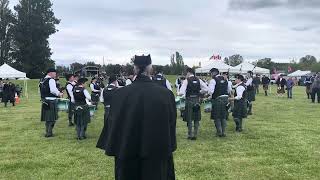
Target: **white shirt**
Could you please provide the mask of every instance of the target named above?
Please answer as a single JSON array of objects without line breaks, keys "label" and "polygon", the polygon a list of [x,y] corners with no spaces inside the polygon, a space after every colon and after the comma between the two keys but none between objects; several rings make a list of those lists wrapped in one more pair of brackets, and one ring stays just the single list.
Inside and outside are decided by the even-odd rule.
[{"label": "white shirt", "polygon": [[167,80],[166,81],[166,85],[167,89],[170,89],[168,90],[172,91],[171,83]]},{"label": "white shirt", "polygon": [[47,75],[45,78],[51,78],[49,81],[49,83],[50,93],[57,96],[61,96],[60,95],[61,92],[57,89],[56,85],[56,81],[54,79]]},{"label": "white shirt", "polygon": [[84,91],[83,91],[85,96],[87,100],[91,101],[91,96],[87,90],[85,88]]},{"label": "white shirt", "polygon": [[71,99],[71,102],[75,103],[73,102],[75,102],[73,92],[73,85],[70,85],[73,84],[73,82],[69,82],[70,84],[67,85],[66,89]]},{"label": "white shirt", "polygon": [[237,96],[235,98],[236,100],[240,100],[243,96],[243,92],[245,91],[245,87],[241,86],[238,86],[241,84],[237,84],[236,92]]},{"label": "white shirt", "polygon": [[228,81],[228,93],[231,94],[232,90],[232,82],[230,81]]},{"label": "white shirt", "polygon": [[90,87],[92,92],[100,92],[100,90],[96,90],[94,87],[94,84],[92,83],[91,82]]},{"label": "white shirt", "polygon": [[245,84],[247,86],[252,86],[253,78],[249,78]]},{"label": "white shirt", "polygon": [[[186,80],[184,80],[180,89],[179,92],[180,95],[185,96],[186,94],[186,93],[188,82],[187,78]],[[205,93],[209,91],[209,89],[207,85],[200,79],[199,78],[200,83],[200,87],[201,89],[200,93]],[[193,75],[189,76],[191,77],[195,76]]]}]

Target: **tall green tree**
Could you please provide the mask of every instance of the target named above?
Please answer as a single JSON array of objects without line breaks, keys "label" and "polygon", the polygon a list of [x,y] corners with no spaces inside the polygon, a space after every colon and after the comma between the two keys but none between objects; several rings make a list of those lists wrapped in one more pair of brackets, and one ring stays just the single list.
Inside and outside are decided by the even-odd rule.
[{"label": "tall green tree", "polygon": [[171,56],[171,74],[181,74],[183,73],[185,68],[184,63],[184,61],[182,55],[178,52],[177,52]]},{"label": "tall green tree", "polygon": [[240,54],[236,54],[229,57],[230,58],[225,58],[224,61],[225,63],[231,66],[236,66],[242,63],[244,59],[243,58]]},{"label": "tall green tree", "polygon": [[14,43],[13,56],[15,60],[14,63],[15,67],[26,72],[28,77],[32,78],[36,78],[41,76],[44,71],[50,66],[54,66],[54,62],[51,58],[52,53],[50,48],[48,38],[53,34],[57,32],[56,24],[57,26],[61,21],[55,17],[52,7],[52,4],[50,0],[20,0],[19,4],[14,7],[16,12],[15,17],[16,21],[15,21],[13,30],[14,36]]},{"label": "tall green tree", "polygon": [[258,60],[256,64],[258,67],[264,68],[268,69],[272,71],[275,65],[275,64],[272,60],[271,58],[264,58],[259,60]]},{"label": "tall green tree", "polygon": [[9,4],[9,0],[0,0],[0,65],[2,65],[4,63],[10,63],[10,51],[11,49],[13,36],[12,35],[12,26],[14,21],[14,17],[12,11],[10,10],[8,6]]}]

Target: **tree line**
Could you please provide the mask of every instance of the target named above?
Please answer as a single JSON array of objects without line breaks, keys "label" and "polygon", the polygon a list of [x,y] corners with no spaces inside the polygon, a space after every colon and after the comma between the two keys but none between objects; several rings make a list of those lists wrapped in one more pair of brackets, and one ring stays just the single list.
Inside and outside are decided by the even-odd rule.
[{"label": "tree line", "polygon": [[55,62],[51,58],[52,53],[49,44],[48,40],[50,36],[58,31],[56,27],[61,21],[55,17],[52,7],[52,4],[50,0],[20,0],[18,4],[14,6],[13,12],[9,7],[9,0],[0,0],[0,65],[7,63],[21,71],[26,72],[28,77],[33,78],[37,78],[43,75],[44,71],[49,67],[55,66]]}]

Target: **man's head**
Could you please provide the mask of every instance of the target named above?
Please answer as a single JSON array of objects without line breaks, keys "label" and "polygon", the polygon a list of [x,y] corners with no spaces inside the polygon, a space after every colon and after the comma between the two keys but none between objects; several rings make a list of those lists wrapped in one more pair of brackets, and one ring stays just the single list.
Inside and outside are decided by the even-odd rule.
[{"label": "man's head", "polygon": [[248,77],[253,77],[253,72],[252,71],[248,71],[247,73]]},{"label": "man's head", "polygon": [[116,84],[117,82],[117,77],[115,75],[111,75],[109,78],[109,84]]},{"label": "man's head", "polygon": [[54,79],[55,79],[57,75],[56,71],[57,72],[55,68],[49,68],[47,71],[47,75]]},{"label": "man's head", "polygon": [[80,78],[77,83],[78,85],[82,85],[82,86],[89,80],[86,78]]},{"label": "man's head", "polygon": [[235,82],[238,84],[244,81],[244,76],[239,74],[237,76],[236,74],[236,78]]},{"label": "man's head", "polygon": [[220,72],[219,71],[217,68],[212,68],[210,71],[212,77],[214,77],[218,75],[219,75]]},{"label": "man's head", "polygon": [[66,80],[70,82],[72,82],[76,79],[75,78],[73,74],[67,74],[66,76]]},{"label": "man's head", "polygon": [[195,75],[194,70],[192,68],[188,68],[186,69],[187,77],[188,77],[192,75]]},{"label": "man's head", "polygon": [[95,77],[93,77],[91,81],[92,82],[94,83],[97,82],[97,78]]},{"label": "man's head", "polygon": [[228,80],[229,74],[228,72],[223,72],[222,74],[225,80]]},{"label": "man's head", "polygon": [[134,65],[134,73],[139,76],[143,74],[147,76],[150,76],[152,72],[152,62],[151,57],[150,55],[146,56],[142,55],[143,56],[135,56],[133,61]]}]

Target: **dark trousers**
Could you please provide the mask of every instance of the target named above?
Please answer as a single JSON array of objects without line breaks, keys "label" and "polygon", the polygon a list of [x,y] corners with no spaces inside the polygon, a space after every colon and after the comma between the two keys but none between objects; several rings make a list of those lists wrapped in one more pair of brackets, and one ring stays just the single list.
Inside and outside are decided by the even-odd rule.
[{"label": "dark trousers", "polygon": [[129,159],[121,160],[117,158],[115,158],[115,180],[175,180],[175,176],[174,167],[173,157],[172,156],[166,159],[138,159],[140,158],[133,159]]},{"label": "dark trousers", "polygon": [[234,118],[234,119],[236,126],[236,131],[241,132],[242,130],[242,125],[243,119],[241,118]]},{"label": "dark trousers", "polygon": [[313,88],[312,91],[311,97],[313,104],[315,101],[316,96],[317,96],[317,100],[319,104],[320,102],[320,88]]},{"label": "dark trousers", "polygon": [[68,115],[69,125],[72,125],[73,123],[72,119],[73,121],[74,111],[74,102],[73,104],[70,100],[68,110]]},{"label": "dark trousers", "polygon": [[227,124],[227,123],[226,119],[218,119],[214,120],[214,121],[217,132],[217,135],[220,136],[225,135],[225,131]]},{"label": "dark trousers", "polygon": [[76,129],[78,138],[82,138],[86,137],[85,133],[87,128],[87,123],[76,123]]},{"label": "dark trousers", "polygon": [[46,135],[48,136],[52,136],[53,134],[53,130],[55,123],[54,121],[47,121],[45,122],[46,130]]},{"label": "dark trousers", "polygon": [[259,94],[259,85],[255,85],[255,94]]}]

